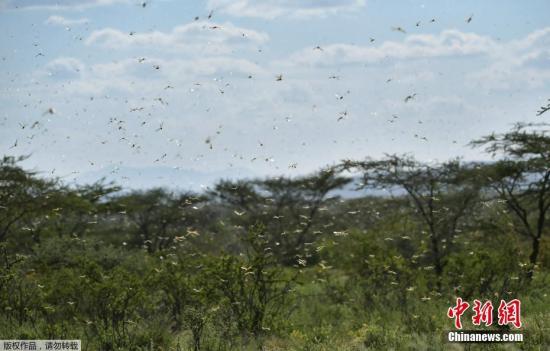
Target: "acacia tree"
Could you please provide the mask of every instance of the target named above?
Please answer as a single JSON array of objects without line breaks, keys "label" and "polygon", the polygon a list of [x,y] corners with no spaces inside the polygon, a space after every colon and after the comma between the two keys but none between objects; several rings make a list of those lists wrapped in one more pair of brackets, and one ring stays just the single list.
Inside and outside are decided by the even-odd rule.
[{"label": "acacia tree", "polygon": [[384,189],[399,189],[404,190],[409,198],[417,216],[425,226],[429,244],[430,259],[437,277],[437,289],[441,291],[441,280],[446,262],[446,257],[452,250],[456,233],[471,209],[472,204],[478,197],[480,185],[475,179],[474,167],[462,164],[459,160],[454,160],[440,164],[429,164],[420,162],[411,157],[391,155],[382,160],[352,161],[346,161],[341,165],[344,170],[358,171],[362,173],[362,182],[359,188]]},{"label": "acacia tree", "polygon": [[498,161],[484,166],[484,174],[490,188],[504,202],[509,213],[513,219],[513,226],[516,233],[531,240],[531,250],[529,256],[530,264],[526,274],[527,278],[531,279],[540,254],[540,243],[543,236],[548,230],[548,216],[550,212],[550,138],[548,124],[528,124],[518,123],[509,132],[498,134],[492,134],[470,143],[475,147],[485,147],[485,151],[489,153],[494,157],[501,156]]},{"label": "acacia tree", "polygon": [[292,179],[281,177],[262,180],[242,181],[233,182],[229,181],[220,181],[210,193],[214,200],[219,202],[232,212],[233,222],[243,229],[260,222],[265,226],[266,236],[276,255],[285,264],[296,264],[297,256],[308,255],[306,244],[315,241],[314,227],[318,219],[320,210],[326,205],[338,198],[328,196],[331,192],[349,183],[350,179],[338,175],[335,169],[329,168],[312,175]]},{"label": "acacia tree", "polygon": [[134,235],[132,244],[139,246],[145,246],[149,252],[163,249],[172,244],[174,237],[184,235],[188,229],[195,225],[198,220],[191,209],[194,206],[206,200],[205,197],[189,193],[176,194],[160,188],[144,191],[136,191],[117,198],[115,202],[119,209],[119,214],[127,223],[131,229]]},{"label": "acacia tree", "polygon": [[26,157],[21,157],[17,158],[5,156],[0,161],[0,241],[4,241],[11,234],[20,228],[20,224],[29,219],[48,215],[51,211],[57,207],[55,200],[59,192],[59,186],[57,180],[47,180],[39,178],[35,172],[27,171],[20,167],[17,163],[26,159]]},{"label": "acacia tree", "polygon": [[546,112],[550,110],[550,99],[548,99],[549,103],[545,106],[541,106],[539,111],[537,111],[537,116],[539,116]]},{"label": "acacia tree", "polygon": [[[52,218],[53,226],[58,235],[68,234],[80,237],[98,223],[99,217],[107,214],[111,211],[113,195],[122,189],[113,183],[106,183],[102,180],[92,184],[79,186],[74,188],[63,187],[59,193],[58,206],[50,217]],[[35,224],[33,230],[40,231],[41,225]]]}]

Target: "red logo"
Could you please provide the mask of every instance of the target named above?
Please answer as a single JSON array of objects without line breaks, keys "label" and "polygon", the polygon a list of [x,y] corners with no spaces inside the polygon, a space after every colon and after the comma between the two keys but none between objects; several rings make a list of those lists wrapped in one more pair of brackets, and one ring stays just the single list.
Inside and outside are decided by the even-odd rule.
[{"label": "red logo", "polygon": [[[503,325],[512,324],[515,328],[519,328],[522,326],[521,317],[521,303],[519,299],[514,299],[508,302],[501,300],[498,310],[498,325]],[[488,300],[483,303],[476,299],[474,301],[472,321],[472,325],[481,325],[482,323],[486,326],[491,326],[493,322],[493,307],[492,302]],[[447,316],[452,319],[454,319],[455,329],[462,329],[461,317],[471,305],[467,302],[463,301],[459,296],[456,300],[456,304],[448,309]]]},{"label": "red logo", "polygon": [[455,320],[455,328],[460,329],[462,329],[461,317],[464,313],[469,307],[469,303],[465,302],[464,303],[460,297],[459,296],[456,300],[456,306],[454,307],[449,308],[447,315],[450,318],[454,318]]},{"label": "red logo", "polygon": [[491,301],[487,301],[482,305],[478,299],[474,300],[474,305],[473,309],[475,314],[472,318],[472,323],[475,325],[479,325],[483,322],[487,326],[492,325],[493,319],[493,306]]},{"label": "red logo", "polygon": [[505,325],[511,322],[516,328],[520,328],[522,324],[520,315],[521,313],[521,303],[518,299],[514,299],[507,303],[503,300],[501,300],[500,305],[498,311],[498,317],[499,315],[498,324],[501,325]]}]

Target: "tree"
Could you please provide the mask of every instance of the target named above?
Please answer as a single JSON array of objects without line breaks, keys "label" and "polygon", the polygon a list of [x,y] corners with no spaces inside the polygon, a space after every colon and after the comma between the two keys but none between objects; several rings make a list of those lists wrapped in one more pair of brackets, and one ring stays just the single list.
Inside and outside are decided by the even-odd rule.
[{"label": "tree", "polygon": [[[537,116],[541,116],[544,113],[550,110],[550,103],[549,103],[545,106],[541,106],[539,111],[537,111]],[[547,100],[550,101],[550,99]]]},{"label": "tree", "polygon": [[315,240],[314,228],[322,208],[332,201],[337,200],[336,196],[329,197],[329,193],[342,187],[352,180],[338,175],[335,169],[327,168],[318,173],[293,179],[284,177],[280,177],[261,180],[230,182],[224,181],[218,183],[210,195],[228,208],[233,214],[234,223],[242,228],[246,228],[257,223],[262,223],[265,227],[266,234],[276,256],[285,264],[296,264],[298,258],[311,255],[306,246]]},{"label": "tree", "polygon": [[24,220],[48,215],[51,211],[57,207],[54,201],[59,190],[59,186],[57,180],[47,180],[38,178],[35,172],[27,171],[19,167],[17,163],[26,159],[26,157],[21,157],[17,158],[5,156],[0,161],[0,241],[5,241],[9,235],[13,233]]},{"label": "tree", "polygon": [[342,166],[345,170],[360,171],[362,175],[362,183],[359,188],[370,188],[379,189],[388,188],[393,189],[397,188],[405,191],[415,209],[415,214],[426,227],[429,241],[430,256],[437,279],[437,288],[441,291],[441,280],[446,262],[445,258],[452,250],[459,227],[468,214],[472,204],[479,194],[480,185],[475,180],[473,168],[463,164],[458,159],[440,164],[429,164],[420,162],[410,157],[391,155],[382,160],[352,161],[345,161]]},{"label": "tree", "polygon": [[521,235],[528,237],[531,241],[531,250],[529,256],[530,264],[526,274],[528,279],[532,278],[540,253],[540,243],[544,233],[548,231],[547,221],[550,210],[550,138],[548,124],[530,124],[518,123],[509,132],[498,134],[492,134],[470,143],[475,147],[485,147],[485,151],[489,153],[494,157],[501,156],[495,163],[484,165],[484,172],[489,186],[500,199],[504,201],[509,212],[514,218],[513,225],[516,232]]},{"label": "tree", "polygon": [[192,193],[188,193],[176,194],[159,188],[146,191],[136,191],[120,197],[115,200],[116,204],[119,208],[119,213],[129,224],[134,236],[132,243],[137,246],[145,246],[149,252],[153,252],[171,245],[175,236],[181,236],[196,223],[197,218],[194,217],[189,209],[207,199],[205,197],[196,195]]},{"label": "tree", "polygon": [[178,332],[184,329],[190,329],[193,341],[193,350],[198,351],[201,349],[201,343],[205,327],[211,313],[210,310],[213,304],[215,292],[213,283],[206,279],[206,275],[203,269],[205,259],[200,255],[194,253],[192,254],[170,254],[165,261],[161,270],[156,270],[155,278],[153,281],[156,288],[162,290],[163,302],[169,310],[169,313],[173,322],[172,330]]},{"label": "tree", "polygon": [[283,309],[287,304],[286,300],[291,291],[297,277],[297,273],[287,274],[283,268],[277,266],[277,262],[267,241],[263,225],[259,224],[250,228],[243,239],[246,249],[246,253],[243,258],[232,256],[222,256],[210,269],[210,281],[215,283],[220,294],[223,298],[224,305],[230,310],[239,331],[257,337],[264,334],[266,330],[270,330],[269,324],[280,315]]}]

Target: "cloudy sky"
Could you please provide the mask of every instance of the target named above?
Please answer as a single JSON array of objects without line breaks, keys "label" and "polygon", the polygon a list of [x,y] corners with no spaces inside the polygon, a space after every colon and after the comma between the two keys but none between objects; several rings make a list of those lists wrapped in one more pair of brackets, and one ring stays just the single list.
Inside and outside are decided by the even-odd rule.
[{"label": "cloudy sky", "polygon": [[162,185],[194,188],[223,176],[297,175],[307,173],[345,158],[379,157],[385,153],[411,153],[421,160],[444,160],[458,155],[470,160],[486,157],[466,145],[470,140],[494,131],[505,131],[516,121],[543,121],[547,116],[536,117],[536,110],[550,98],[550,3],[546,0],[519,1],[257,0],[210,0],[206,1],[138,0],[0,0],[0,152],[10,155],[31,155],[24,165],[72,181],[87,182],[106,175],[130,187]]}]

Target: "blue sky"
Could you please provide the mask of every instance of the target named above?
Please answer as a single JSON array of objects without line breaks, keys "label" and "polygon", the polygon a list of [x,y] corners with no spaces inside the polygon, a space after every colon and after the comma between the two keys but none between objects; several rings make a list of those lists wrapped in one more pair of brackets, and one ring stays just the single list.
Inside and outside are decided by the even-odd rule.
[{"label": "blue sky", "polygon": [[421,160],[443,160],[457,156],[475,160],[487,157],[465,145],[471,140],[491,132],[507,130],[516,121],[545,121],[546,116],[535,117],[536,110],[550,98],[550,3],[546,1],[467,1],[273,0],[145,1],[124,0],[40,1],[0,0],[0,146],[5,155],[32,155],[24,165],[74,181],[90,181],[105,174],[126,186],[161,186],[196,187],[222,176],[245,176],[307,173],[345,158],[381,157],[384,153],[411,153]]}]

